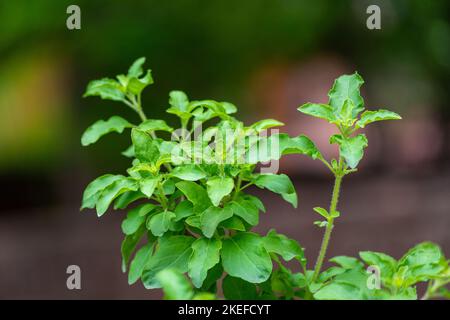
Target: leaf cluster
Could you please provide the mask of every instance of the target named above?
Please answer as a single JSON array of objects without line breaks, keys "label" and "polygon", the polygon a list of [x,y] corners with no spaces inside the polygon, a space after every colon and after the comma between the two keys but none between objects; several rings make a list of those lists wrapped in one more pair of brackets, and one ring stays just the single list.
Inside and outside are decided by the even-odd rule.
[{"label": "leaf cluster", "polygon": [[[247,126],[234,116],[238,109],[231,103],[212,100],[190,100],[184,92],[177,90],[169,92],[167,112],[178,119],[181,128],[174,129],[161,119],[148,119],[142,107],[141,92],[154,82],[150,70],[144,71],[145,58],[139,58],[132,64],[127,73],[90,82],[84,96],[98,96],[103,99],[121,102],[138,114],[140,121],[136,123],[118,116],[96,122],[86,129],[81,139],[82,146],[92,145],[109,133],[130,133],[130,146],[121,154],[131,159],[126,174],[104,174],[88,184],[83,194],[81,209],[95,209],[99,218],[111,209],[128,211],[121,226],[124,237],[121,248],[123,273],[128,271],[128,283],[132,284],[140,280],[147,289],[163,288],[167,299],[214,299],[220,296],[217,291],[219,280],[226,299],[417,299],[416,285],[421,282],[429,282],[424,298],[450,297],[446,286],[450,281],[450,270],[448,262],[439,246],[426,241],[414,247],[398,260],[383,253],[367,251],[360,252],[359,258],[340,256],[330,259],[336,266],[320,271],[334,220],[342,214],[337,209],[341,178],[357,169],[368,143],[366,136],[358,131],[374,121],[401,119],[397,113],[383,109],[372,111],[366,110],[359,90],[364,81],[358,73],[338,77],[330,90],[328,104],[306,103],[297,109],[304,114],[323,119],[336,126],[339,133],[330,137],[330,143],[339,145],[339,155],[337,159],[326,160],[310,138],[304,135],[292,137],[284,133],[264,134],[267,129],[280,127],[284,124],[274,119],[265,119]],[[251,230],[259,224],[260,213],[267,211],[259,198],[246,191],[252,185],[275,193],[297,208],[297,194],[293,184],[287,174],[257,173],[258,164],[279,159],[286,154],[302,154],[321,161],[334,175],[336,180],[329,210],[317,206],[313,210],[324,219],[314,223],[327,230],[315,270],[309,270],[303,248],[295,241],[272,230],[263,236]],[[285,266],[287,261],[297,261],[301,271],[296,273]]]},{"label": "leaf cluster", "polygon": [[[130,130],[131,145],[123,154],[131,159],[131,164],[126,174],[105,174],[90,182],[83,193],[82,208],[95,209],[99,218],[110,208],[129,211],[122,224],[122,230],[125,236],[122,245],[122,268],[124,272],[128,270],[128,280],[131,285],[140,279],[146,288],[160,288],[171,278],[166,271],[186,273],[198,292],[215,292],[217,281],[225,271],[224,290],[227,297],[234,294],[230,287],[240,284],[253,288],[269,279],[278,255],[287,260],[296,259],[303,262],[303,250],[297,243],[273,231],[263,237],[251,231],[258,223],[260,213],[266,210],[259,198],[243,191],[251,185],[274,192],[293,205],[297,207],[297,194],[289,177],[283,174],[263,174],[255,172],[258,163],[278,158],[287,153],[309,153],[314,156],[309,139],[301,136],[293,139],[284,134],[271,136],[259,135],[263,130],[284,125],[274,119],[266,119],[247,126],[233,116],[237,109],[232,103],[209,100],[190,100],[183,91],[170,91],[167,112],[179,118],[180,128],[176,130],[160,119],[147,119],[141,105],[140,94],[145,87],[153,82],[149,69],[145,74],[142,67],[145,59],[141,58],[133,63],[126,75],[119,75],[114,79],[106,78],[90,82],[84,96],[98,96],[104,99],[123,102],[137,112],[141,120],[138,124],[117,116],[95,122],[84,132],[81,141],[86,146],[95,143],[103,136],[112,132],[121,133]],[[183,281],[177,275],[172,286],[176,286]],[[170,133],[170,139],[163,139],[162,132]]]}]

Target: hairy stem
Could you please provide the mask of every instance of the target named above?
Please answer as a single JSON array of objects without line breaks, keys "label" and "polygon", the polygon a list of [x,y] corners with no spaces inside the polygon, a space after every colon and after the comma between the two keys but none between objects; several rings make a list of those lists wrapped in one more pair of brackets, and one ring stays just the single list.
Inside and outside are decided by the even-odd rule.
[{"label": "hairy stem", "polygon": [[326,253],[328,247],[331,234],[333,227],[334,219],[332,215],[336,210],[338,202],[341,184],[343,176],[339,173],[335,175],[335,180],[333,189],[331,202],[329,212],[330,216],[327,220],[326,230],[323,238],[320,250],[316,263],[312,280],[314,282],[317,278],[320,272]]},{"label": "hairy stem", "polygon": [[330,164],[321,156],[319,156],[318,159],[327,166],[328,169],[332,172],[334,172],[334,170]]}]

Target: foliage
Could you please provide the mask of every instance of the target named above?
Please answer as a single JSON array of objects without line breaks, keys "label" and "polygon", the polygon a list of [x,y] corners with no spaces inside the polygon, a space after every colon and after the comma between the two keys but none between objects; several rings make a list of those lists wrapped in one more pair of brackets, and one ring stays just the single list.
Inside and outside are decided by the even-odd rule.
[{"label": "foliage", "polygon": [[[256,286],[269,280],[277,254],[289,259],[295,258],[303,259],[303,250],[293,241],[272,231],[265,237],[250,231],[259,221],[259,213],[265,210],[263,203],[255,196],[245,193],[245,189],[252,185],[275,192],[295,207],[297,203],[297,196],[291,180],[284,174],[256,173],[257,164],[268,159],[277,159],[282,155],[277,152],[253,152],[255,146],[273,143],[278,136],[264,136],[258,134],[267,129],[284,125],[276,120],[266,119],[247,126],[231,115],[238,110],[232,103],[209,100],[191,101],[183,91],[170,91],[167,112],[179,118],[181,129],[175,130],[161,119],[147,119],[141,104],[141,91],[153,82],[150,70],[144,71],[143,66],[145,59],[141,58],[133,63],[127,74],[118,75],[116,79],[106,78],[90,82],[84,96],[95,96],[124,103],[139,114],[141,122],[136,124],[117,116],[98,121],[88,128],[82,136],[82,144],[86,146],[96,142],[103,136],[112,132],[122,133],[127,129],[131,130],[131,146],[123,153],[132,159],[126,175],[104,174],[90,183],[83,194],[82,208],[95,208],[99,217],[105,214],[112,205],[114,209],[127,209],[128,213],[122,224],[122,230],[125,235],[122,245],[123,271],[128,270],[128,280],[131,285],[140,279],[146,288],[165,288],[167,298],[191,298],[202,292],[214,292],[218,282],[224,272],[228,274],[224,281],[226,294],[231,295],[229,288],[237,286],[250,287],[256,290]],[[302,149],[307,139],[299,136],[290,144],[283,135],[286,143],[285,149]],[[187,287],[183,272],[188,276],[194,288]],[[168,139],[162,138],[164,132],[171,134]],[[203,130],[197,135],[198,129],[205,126]]]},{"label": "foliage", "polygon": [[416,284],[420,282],[429,281],[429,286],[424,298],[436,297],[445,294],[443,287],[450,281],[448,262],[437,245],[430,243],[422,243],[413,248],[398,261],[383,253],[366,251],[359,254],[362,261],[355,258],[340,256],[329,260],[339,265],[330,268],[322,272],[321,270],[334,224],[334,220],[340,216],[337,206],[343,177],[357,170],[357,166],[364,156],[364,149],[369,145],[366,136],[357,131],[376,121],[402,119],[399,115],[391,111],[380,109],[376,111],[365,110],[364,101],[360,93],[360,88],[364,81],[358,73],[350,75],[344,75],[335,80],[334,84],[328,94],[329,98],[328,104],[306,103],[297,109],[307,115],[323,119],[336,126],[340,133],[330,136],[330,143],[337,144],[339,151],[339,157],[330,161],[325,160],[318,151],[318,159],[322,161],[333,174],[335,178],[330,207],[328,210],[318,207],[313,210],[324,219],[315,223],[319,226],[325,228],[324,237],[314,270],[309,270],[305,272],[306,281],[298,286],[302,289],[299,296],[303,298],[326,299],[417,299]]},{"label": "foliage", "polygon": [[[367,136],[357,131],[376,121],[400,119],[398,114],[387,110],[367,111],[359,91],[363,81],[359,73],[338,77],[330,91],[328,104],[308,103],[298,108],[301,113],[324,119],[337,127],[339,133],[330,137],[330,143],[338,145],[339,155],[337,159],[326,160],[311,139],[303,135],[292,137],[282,133],[268,136],[261,133],[270,128],[282,126],[281,122],[271,119],[261,120],[247,127],[232,115],[238,110],[232,103],[209,100],[191,101],[183,91],[170,91],[167,112],[179,118],[180,128],[176,130],[162,120],[147,118],[142,108],[141,99],[142,90],[153,82],[151,71],[143,69],[144,57],[133,62],[127,74],[118,75],[115,79],[105,78],[89,83],[85,96],[98,96],[104,99],[122,102],[138,114],[141,121],[136,124],[117,116],[98,121],[88,128],[82,136],[82,144],[86,146],[96,142],[103,136],[111,132],[122,133],[127,129],[131,130],[131,146],[121,154],[130,158],[132,164],[125,175],[104,174],[93,181],[85,188],[81,208],[95,208],[98,216],[105,214],[111,206],[117,210],[127,209],[128,213],[122,224],[122,230],[125,235],[122,245],[122,270],[128,273],[128,280],[131,285],[140,279],[147,289],[163,288],[167,299],[213,299],[221,295],[217,291],[219,280],[222,284],[223,297],[231,299],[417,299],[416,283],[429,282],[424,299],[450,295],[445,287],[450,280],[450,271],[448,262],[438,245],[426,242],[416,246],[398,260],[382,253],[366,251],[360,253],[360,259],[341,256],[329,260],[337,265],[322,271],[322,267],[335,219],[340,216],[337,206],[343,177],[356,171],[368,145]],[[259,223],[259,214],[266,211],[260,199],[243,191],[252,185],[278,194],[293,206],[297,207],[297,196],[294,186],[286,174],[256,173],[258,163],[279,159],[285,154],[303,154],[320,161],[333,173],[335,180],[329,209],[317,207],[313,210],[323,218],[315,224],[326,229],[314,270],[308,269],[303,249],[297,242],[271,229],[264,237],[250,230]],[[292,260],[298,262],[301,272],[292,272],[284,263]]]}]

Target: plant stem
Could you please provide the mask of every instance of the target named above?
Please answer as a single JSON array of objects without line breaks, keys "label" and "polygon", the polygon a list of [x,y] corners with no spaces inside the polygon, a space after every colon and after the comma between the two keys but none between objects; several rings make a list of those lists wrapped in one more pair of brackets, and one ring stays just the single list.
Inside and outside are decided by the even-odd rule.
[{"label": "plant stem", "polygon": [[431,295],[431,293],[430,295],[432,285],[432,281],[430,281],[427,286],[426,291],[422,297],[421,296],[421,300],[426,300],[430,299]]},{"label": "plant stem", "polygon": [[437,294],[437,291],[443,286],[450,282],[450,280],[444,281],[435,280],[431,280],[428,284],[425,294],[421,297],[421,300],[427,300],[431,298],[438,297],[439,297],[439,294]]},{"label": "plant stem", "polygon": [[313,283],[318,276],[320,272],[326,253],[328,247],[331,234],[333,227],[334,217],[331,216],[336,210],[338,202],[341,184],[343,176],[339,173],[336,173],[331,202],[329,212],[330,216],[327,220],[326,230],[323,238],[320,250],[316,263],[312,280]]},{"label": "plant stem", "polygon": [[137,108],[137,111],[140,117],[143,122],[147,120],[146,116],[140,107],[138,110]]},{"label": "plant stem", "polygon": [[240,192],[241,191],[253,185],[253,184],[254,183],[250,182],[240,188]]},{"label": "plant stem", "polygon": [[239,175],[237,181],[235,188],[235,191],[233,195],[232,200],[235,200],[241,190],[241,187],[242,179],[241,175]]},{"label": "plant stem", "polygon": [[146,121],[148,119],[143,111],[141,103],[141,97],[139,94],[137,97],[133,95],[127,95],[127,96],[130,101],[131,102],[125,101],[125,103],[129,106],[135,111],[136,111],[141,119],[142,122]]},{"label": "plant stem", "polygon": [[166,195],[165,197],[164,190],[162,184],[158,182],[157,187],[159,194],[158,196],[162,205],[165,211],[166,210],[168,209],[168,205]]},{"label": "plant stem", "polygon": [[334,172],[334,170],[330,164],[321,156],[317,158],[319,159],[319,160],[326,165],[328,169],[332,172]]},{"label": "plant stem", "polygon": [[137,99],[136,108],[137,111],[140,117],[143,122],[147,120],[147,118],[144,112],[143,111],[141,103],[141,95],[139,94]]}]

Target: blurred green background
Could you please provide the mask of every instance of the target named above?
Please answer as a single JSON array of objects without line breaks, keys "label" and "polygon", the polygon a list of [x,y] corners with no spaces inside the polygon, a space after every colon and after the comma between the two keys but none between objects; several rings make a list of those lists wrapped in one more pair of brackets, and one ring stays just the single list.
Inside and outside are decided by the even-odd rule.
[{"label": "blurred green background", "polygon": [[[0,298],[96,298],[159,297],[136,286],[128,288],[125,275],[120,274],[120,213],[99,222],[91,213],[77,212],[84,185],[99,174],[124,170],[129,162],[118,154],[129,145],[129,136],[112,134],[94,146],[82,148],[78,139],[85,128],[97,119],[119,114],[133,121],[136,116],[116,102],[81,97],[89,80],[123,73],[136,57],[147,56],[147,67],[152,68],[155,84],[145,91],[143,101],[147,115],[152,118],[163,117],[174,126],[173,118],[165,116],[168,92],[173,89],[185,90],[192,99],[212,99],[233,102],[239,107],[239,114],[247,123],[267,116],[286,122],[285,131],[293,134],[308,133],[330,157],[337,151],[328,145],[329,126],[300,115],[295,108],[308,101],[326,101],[328,90],[337,76],[357,70],[366,81],[362,91],[368,108],[387,108],[402,114],[403,121],[375,125],[368,132],[370,147],[359,177],[351,178],[344,186],[344,208],[349,212],[330,254],[354,254],[360,249],[384,250],[395,255],[420,240],[437,240],[449,254],[450,195],[450,107],[448,103],[450,88],[450,2],[410,0],[384,1],[281,0],[213,1],[56,1],[18,0],[0,2],[0,180],[2,199],[0,218]],[[280,205],[280,199],[266,198],[277,209],[265,217],[260,230],[273,226],[299,240],[312,254],[319,245],[320,231],[307,224],[314,219],[311,207],[327,202],[330,181],[317,163],[295,156],[282,161],[281,170],[293,176],[300,195],[300,213]],[[72,262],[87,270],[86,288],[80,292],[68,291],[65,286],[65,267]],[[381,8],[381,31],[366,28],[367,7],[375,3]],[[66,8],[75,3],[81,8],[81,30],[68,30]],[[349,231],[361,236],[348,239]]]}]

